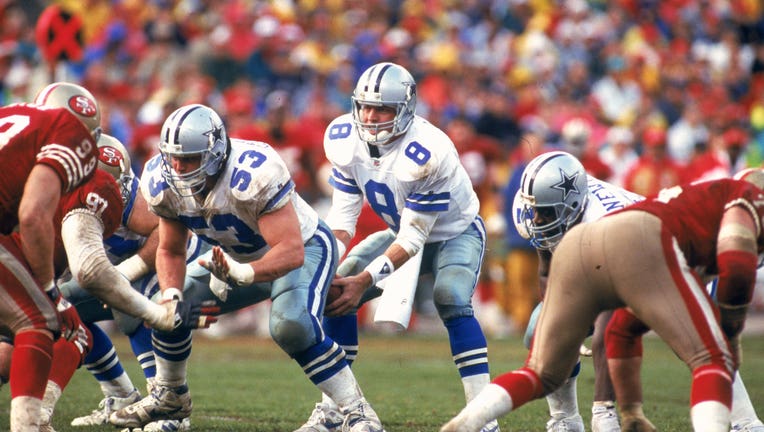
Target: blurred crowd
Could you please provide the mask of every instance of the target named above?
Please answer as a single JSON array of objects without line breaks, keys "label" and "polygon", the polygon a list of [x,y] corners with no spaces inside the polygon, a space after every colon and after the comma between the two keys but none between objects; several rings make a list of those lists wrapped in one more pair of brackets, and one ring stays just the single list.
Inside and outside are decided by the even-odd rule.
[{"label": "blurred crowd", "polygon": [[[120,139],[130,149],[136,173],[155,151],[163,118],[180,105],[195,102],[207,104],[225,116],[230,136],[265,141],[277,148],[289,165],[301,194],[319,208],[324,208],[328,195],[322,139],[325,126],[336,116],[350,110],[350,95],[360,73],[375,62],[392,61],[404,66],[418,79],[418,112],[452,136],[481,199],[482,212],[492,236],[479,297],[485,304],[485,316],[498,316],[497,328],[523,329],[537,299],[534,254],[527,242],[516,237],[510,215],[516,177],[529,159],[546,149],[559,148],[577,155],[591,174],[645,195],[685,181],[730,175],[742,167],[761,165],[764,158],[764,6],[758,0],[521,0],[64,0],[58,1],[0,0],[0,98],[3,104],[32,100],[36,91],[52,80],[69,80],[86,86],[102,106],[104,131]],[[45,62],[35,43],[35,25],[41,12],[51,4],[82,18],[83,56],[75,61]]]}]

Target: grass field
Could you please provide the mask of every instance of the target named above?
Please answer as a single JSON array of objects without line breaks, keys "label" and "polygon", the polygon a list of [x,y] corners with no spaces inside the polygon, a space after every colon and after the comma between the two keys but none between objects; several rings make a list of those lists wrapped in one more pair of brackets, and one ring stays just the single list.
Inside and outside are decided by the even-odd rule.
[{"label": "grass field", "polygon": [[[267,339],[243,338],[212,340],[197,337],[189,366],[189,381],[195,403],[191,429],[198,431],[290,432],[307,418],[319,396],[318,392],[303,375],[300,368]],[[388,432],[437,431],[441,425],[460,410],[464,403],[461,385],[450,356],[446,337],[409,335],[391,336],[362,335],[359,359],[353,368],[367,396],[382,419]],[[646,413],[661,431],[690,431],[688,400],[689,394],[689,371],[657,338],[648,337],[645,342],[646,359],[643,371]],[[101,397],[97,382],[84,370],[79,370],[59,402],[53,423],[57,431],[76,431],[115,430],[111,427],[74,428],[69,426],[70,420],[95,408]],[[744,339],[745,356],[742,374],[760,415],[764,415],[764,336],[750,336]],[[543,431],[547,417],[546,402],[538,399],[501,419],[502,431]],[[493,375],[520,366],[526,354],[519,337],[488,342]],[[593,373],[590,360],[585,358],[578,389],[581,411],[589,431]],[[136,385],[145,388],[145,382],[124,338],[117,338],[118,350]],[[7,385],[0,392],[0,430],[7,430],[10,404]]]}]

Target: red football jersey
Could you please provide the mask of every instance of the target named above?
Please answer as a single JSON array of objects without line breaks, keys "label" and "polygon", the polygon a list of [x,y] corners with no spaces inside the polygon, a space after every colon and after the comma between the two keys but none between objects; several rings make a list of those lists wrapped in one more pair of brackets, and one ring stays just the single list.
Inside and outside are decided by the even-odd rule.
[{"label": "red football jersey", "polygon": [[[705,266],[707,274],[717,274],[716,245],[722,217],[725,210],[734,205],[741,205],[751,213],[760,222],[764,216],[764,193],[749,182],[730,179],[720,179],[718,180],[701,182],[665,189],[657,195],[631,205],[623,210],[638,209],[643,210],[660,217],[663,223],[676,239],[687,260],[690,267]],[[760,253],[764,248],[764,235],[760,230],[757,241]]]},{"label": "red football jersey", "polygon": [[16,226],[18,208],[26,181],[33,167],[37,164],[45,164],[54,169],[61,179],[63,186],[62,193],[70,191],[92,177],[97,164],[98,153],[96,143],[87,128],[73,115],[63,108],[50,108],[27,104],[17,104],[0,107],[0,233],[8,233]]},{"label": "red football jersey", "polygon": [[54,219],[56,232],[55,251],[55,260],[57,273],[66,267],[66,254],[61,237],[61,224],[65,215],[76,209],[85,209],[94,213],[100,217],[104,227],[103,239],[107,238],[113,234],[120,225],[123,209],[123,204],[119,186],[111,175],[101,169],[97,169],[92,179],[65,195],[61,199]]}]

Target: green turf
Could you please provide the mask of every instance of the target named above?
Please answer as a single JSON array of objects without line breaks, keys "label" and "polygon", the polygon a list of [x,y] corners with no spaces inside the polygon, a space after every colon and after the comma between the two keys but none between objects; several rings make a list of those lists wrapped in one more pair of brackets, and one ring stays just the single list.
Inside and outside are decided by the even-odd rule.
[{"label": "green turf", "polygon": [[[196,431],[218,431],[289,432],[298,427],[308,416],[319,396],[318,392],[303,375],[300,368],[267,339],[241,338],[213,341],[197,337],[189,368],[189,380],[194,402],[192,429]],[[451,361],[447,340],[442,336],[382,336],[362,335],[360,356],[353,368],[367,396],[383,420],[388,432],[435,431],[464,405],[463,396],[457,373]],[[661,431],[689,431],[689,371],[657,338],[650,337],[645,340],[646,359],[643,371],[646,413]],[[74,431],[116,430],[110,427],[71,428],[70,420],[95,408],[101,396],[97,383],[85,370],[79,370],[58,405],[53,424],[59,432]],[[744,340],[745,358],[742,372],[750,394],[760,414],[764,416],[764,336],[751,336]],[[501,419],[502,431],[543,431],[547,418],[545,401],[538,399]],[[494,375],[520,366],[526,354],[518,337],[502,340],[491,340],[488,345]],[[589,425],[593,376],[591,361],[585,358],[579,381],[579,400],[584,421]],[[134,381],[143,390],[145,383],[124,337],[117,337],[118,351]],[[0,430],[8,429],[9,393],[6,385],[0,392]]]}]

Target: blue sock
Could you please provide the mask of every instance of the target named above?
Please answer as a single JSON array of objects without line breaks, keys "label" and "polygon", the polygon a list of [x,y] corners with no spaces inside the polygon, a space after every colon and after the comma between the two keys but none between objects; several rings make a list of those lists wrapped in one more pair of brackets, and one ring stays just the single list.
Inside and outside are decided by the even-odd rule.
[{"label": "blue sock", "polygon": [[465,377],[480,374],[489,373],[489,368],[487,356],[487,342],[480,326],[477,320],[474,316],[468,316],[450,320],[444,323],[448,332],[453,359],[457,367],[461,377]]},{"label": "blue sock", "polygon": [[326,335],[340,345],[345,352],[347,362],[350,366],[356,358],[358,353],[358,329],[357,314],[334,317],[324,317],[323,322],[323,327]]},{"label": "blue sock", "polygon": [[295,354],[293,357],[302,368],[307,377],[315,384],[318,384],[329,378],[348,365],[343,350],[331,338],[327,337],[321,342],[313,346],[302,352]]},{"label": "blue sock", "polygon": [[152,345],[151,330],[141,324],[133,334],[129,335],[129,338],[132,350],[142,369],[146,379],[153,378],[156,374],[156,364]]},{"label": "blue sock", "polygon": [[85,324],[92,333],[93,341],[93,348],[87,355],[84,361],[86,369],[100,382],[112,380],[120,376],[125,372],[116,352],[112,342],[106,333],[95,323]]},{"label": "blue sock", "polygon": [[152,334],[152,344],[155,356],[169,361],[178,362],[186,360],[190,357],[192,344],[191,330],[187,330],[175,331],[170,333],[166,332],[159,332],[153,329]]}]

